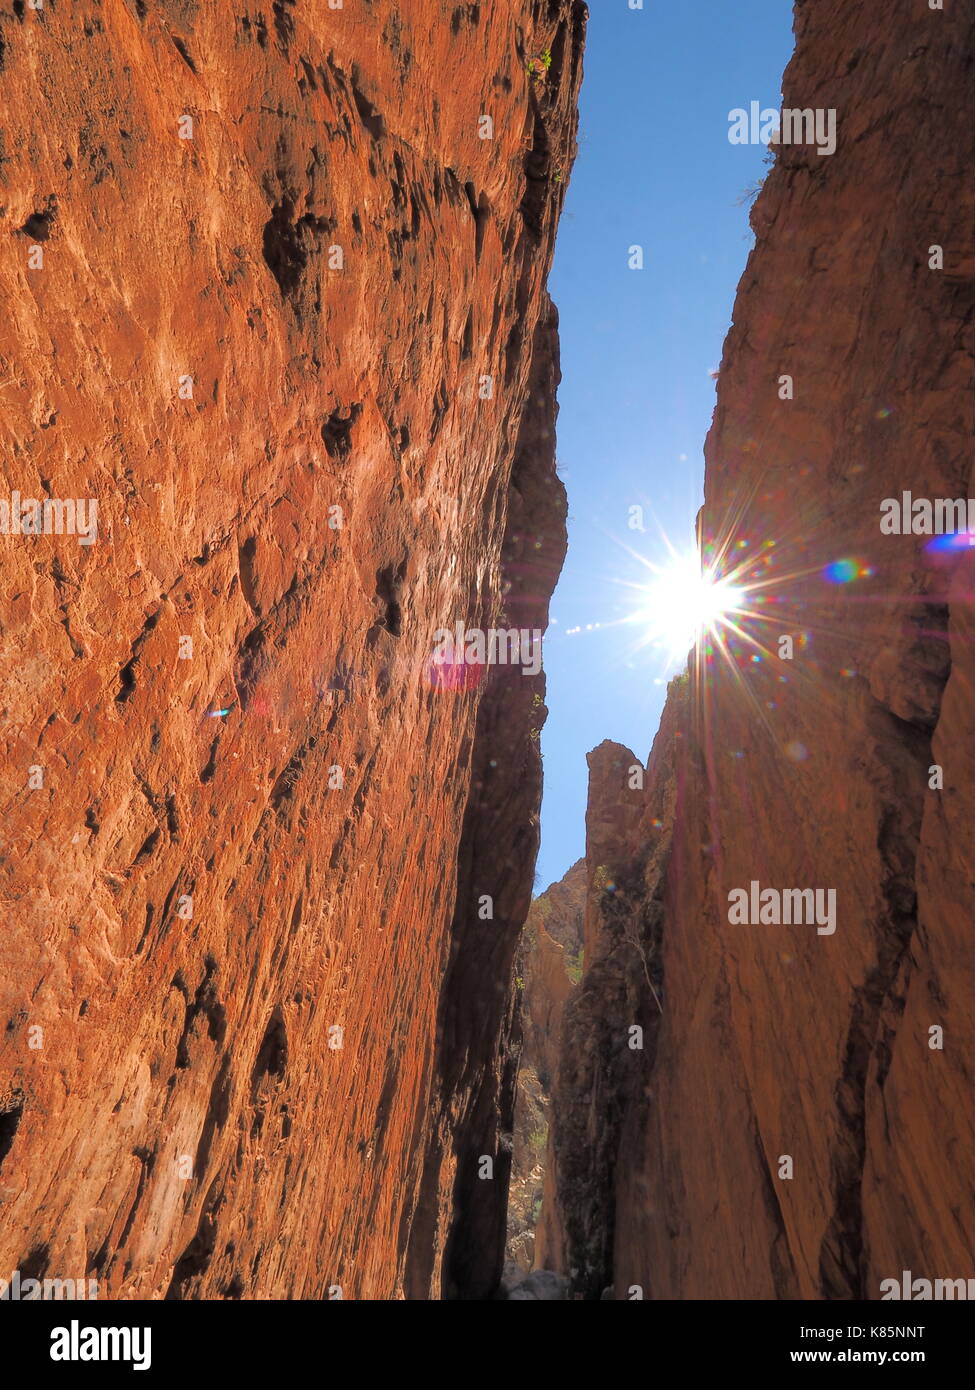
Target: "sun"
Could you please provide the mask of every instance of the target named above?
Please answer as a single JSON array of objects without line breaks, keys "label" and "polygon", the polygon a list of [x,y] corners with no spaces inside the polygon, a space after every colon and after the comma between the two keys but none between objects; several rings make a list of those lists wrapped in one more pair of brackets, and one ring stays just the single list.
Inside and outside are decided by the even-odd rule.
[{"label": "sun", "polygon": [[673,553],[665,567],[652,566],[655,578],[647,585],[640,585],[645,600],[630,620],[642,627],[640,646],[653,645],[665,655],[668,666],[681,662],[705,635],[714,637],[722,626],[731,624],[735,615],[741,613],[745,597],[745,590],[730,580],[719,577],[715,570],[703,564],[697,551],[684,554]]}]

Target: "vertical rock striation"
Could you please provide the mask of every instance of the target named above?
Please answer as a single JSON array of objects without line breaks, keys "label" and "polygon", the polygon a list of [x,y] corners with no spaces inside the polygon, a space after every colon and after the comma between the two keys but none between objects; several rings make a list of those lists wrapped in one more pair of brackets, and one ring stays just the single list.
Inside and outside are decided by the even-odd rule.
[{"label": "vertical rock striation", "polygon": [[[663,1298],[874,1299],[903,1269],[931,1279],[975,1274],[974,970],[970,942],[974,818],[972,814],[975,552],[931,552],[928,536],[881,534],[881,502],[891,497],[966,499],[973,494],[971,443],[975,421],[975,138],[966,110],[975,46],[972,6],[899,5],[879,16],[868,7],[809,0],[796,6],[797,51],[783,82],[787,108],[836,108],[839,145],[831,157],[803,145],[782,146],[752,215],[757,240],[739,289],[707,445],[702,544],[752,592],[742,630],[673,684],[642,789],[629,790],[611,757],[593,758],[587,863],[595,897],[587,921],[586,976],[566,1012],[554,1126],[558,1215],[576,1293]],[[836,929],[730,921],[729,894],[757,882],[761,888],[836,890]]]},{"label": "vertical rock striation", "polygon": [[580,859],[562,879],[533,900],[519,945],[516,960],[516,982],[520,995],[521,1040],[512,1144],[513,1169],[509,1199],[507,1252],[511,1276],[544,1266],[545,1242],[537,1249],[536,1230],[543,1191],[550,1112],[550,1096],[557,1074],[564,1007],[581,978],[587,879],[585,859]]},{"label": "vertical rock striation", "polygon": [[[199,4],[189,0],[107,0],[96,6],[14,7],[0,15],[0,97],[8,114],[0,171],[0,276],[7,310],[0,338],[6,488],[24,498],[97,501],[97,541],[60,533],[4,537],[0,700],[4,741],[0,1030],[0,1267],[100,1279],[102,1296],[191,1298],[440,1296],[488,1293],[501,1268],[507,1159],[497,1148],[512,1105],[510,961],[529,900],[541,776],[536,744],[544,682],[498,666],[469,688],[445,689],[428,670],[435,629],[500,620],[541,628],[564,548],[564,495],[553,470],[557,324],[544,288],[574,143],[585,12],[580,0],[527,0],[514,4]],[[476,1184],[474,1158],[495,1156],[495,1181]],[[494,896],[493,921],[477,918],[480,896]]]}]

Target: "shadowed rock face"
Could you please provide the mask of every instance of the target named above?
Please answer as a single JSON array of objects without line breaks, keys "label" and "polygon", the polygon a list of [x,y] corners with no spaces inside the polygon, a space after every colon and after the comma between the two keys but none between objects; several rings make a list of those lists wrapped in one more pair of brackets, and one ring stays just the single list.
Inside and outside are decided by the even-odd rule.
[{"label": "shadowed rock face", "polygon": [[586,890],[586,862],[580,859],[562,879],[533,900],[516,956],[516,982],[520,996],[521,1045],[514,1119],[512,1180],[509,1194],[507,1256],[512,1269],[526,1273],[539,1265],[535,1257],[535,1230],[542,1198],[550,1117],[549,1097],[557,1075],[562,1015],[567,1001],[581,977]]},{"label": "shadowed rock face", "polygon": [[[544,286],[573,150],[585,9],[577,0],[511,4],[274,5],[106,1],[85,19],[67,5],[0,15],[8,138],[0,171],[5,319],[0,335],[8,486],[26,498],[97,499],[97,542],[57,534],[6,539],[0,684],[4,748],[2,1011],[0,1015],[0,1267],[100,1279],[103,1297],[317,1297],[338,1284],[346,1297],[484,1295],[500,1276],[513,1078],[509,966],[529,902],[539,796],[543,678],[496,666],[469,688],[434,688],[427,667],[436,628],[455,624],[542,627],[565,545],[563,491],[553,471],[557,326]],[[477,1182],[479,1155],[495,1158],[494,1182]],[[534,80],[525,66],[548,49],[552,65]]]},{"label": "shadowed rock face", "polygon": [[[575,1293],[666,1298],[878,1298],[888,1276],[966,1277],[975,1255],[973,1058],[975,977],[970,941],[975,765],[970,729],[975,671],[975,556],[969,550],[938,559],[920,536],[882,536],[879,523],[885,497],[971,497],[971,440],[975,423],[975,196],[970,179],[975,133],[963,112],[975,48],[972,11],[903,7],[879,20],[867,7],[812,0],[797,7],[797,52],[785,78],[785,105],[836,108],[839,138],[835,156],[784,146],[752,213],[758,240],[739,289],[708,444],[702,537],[746,583],[770,581],[761,614],[741,624],[763,651],[741,638],[672,686],[641,792],[620,779],[626,755],[593,759],[587,861],[592,889],[583,984],[566,1009],[560,1077],[553,1100],[558,1220],[565,1245],[546,1265],[573,1272]],[[755,881],[763,887],[836,889],[836,930],[729,922],[729,893]],[[609,867],[614,891],[594,881],[599,864]],[[930,268],[931,247],[944,247],[944,270]],[[794,637],[793,659],[782,658],[779,636]],[[793,399],[782,398],[782,376],[793,377]]]}]

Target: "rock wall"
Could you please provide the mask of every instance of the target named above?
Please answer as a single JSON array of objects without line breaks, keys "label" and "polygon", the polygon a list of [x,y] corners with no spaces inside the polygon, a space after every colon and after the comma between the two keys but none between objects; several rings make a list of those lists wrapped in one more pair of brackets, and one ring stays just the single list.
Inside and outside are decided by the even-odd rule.
[{"label": "rock wall", "polygon": [[557,1075],[563,1010],[581,976],[583,961],[583,936],[587,891],[586,861],[581,859],[557,882],[533,900],[518,947],[515,970],[520,1000],[521,1049],[519,1057],[512,1143],[512,1176],[509,1194],[507,1253],[511,1276],[543,1266],[536,1260],[536,1227],[541,1210],[550,1120],[550,1096]]},{"label": "rock wall", "polygon": [[[975,11],[971,5],[867,7],[808,0],[796,6],[796,53],[784,79],[785,106],[836,109],[837,152],[784,144],[752,212],[757,241],[741,283],[719,375],[717,408],[707,443],[701,538],[709,557],[747,589],[746,614],[673,684],[642,788],[629,784],[630,754],[605,749],[593,760],[587,865],[597,901],[587,927],[586,976],[566,1012],[553,1127],[562,1258],[577,1295],[682,1299],[879,1299],[884,1278],[975,1275],[975,1107],[972,1103],[975,1003],[971,918],[975,770],[970,732],[975,674],[975,556],[970,549],[932,551],[929,536],[881,534],[881,502],[892,497],[965,499],[973,494],[971,443],[975,421],[975,134],[965,111],[975,55]],[[729,893],[758,887],[836,890],[835,927],[731,922]]]},{"label": "rock wall", "polygon": [[[97,537],[53,533],[4,536],[1,674],[4,924],[0,997],[0,1267],[100,1280],[102,1297],[245,1298],[480,1296],[500,1276],[508,1157],[497,1149],[513,1105],[510,962],[529,901],[540,785],[537,742],[545,683],[500,666],[453,684],[429,669],[435,629],[505,619],[542,628],[564,548],[565,497],[553,470],[557,325],[544,288],[574,144],[586,8],[577,0],[522,0],[507,6],[408,0],[400,5],[112,0],[86,6],[49,2],[0,14],[0,97],[3,103],[0,372],[6,489],[24,499],[95,500]],[[475,1160],[495,1156],[495,1181],[475,1184]],[[493,921],[477,916],[483,894],[494,897]]]}]

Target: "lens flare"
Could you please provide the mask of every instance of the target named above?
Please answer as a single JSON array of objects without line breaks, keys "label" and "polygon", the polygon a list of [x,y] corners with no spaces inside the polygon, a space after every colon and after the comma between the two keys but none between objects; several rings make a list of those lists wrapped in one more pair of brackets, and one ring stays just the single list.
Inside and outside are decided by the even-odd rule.
[{"label": "lens flare", "polygon": [[644,627],[644,643],[660,648],[669,663],[681,661],[704,636],[715,636],[720,627],[741,610],[745,595],[744,589],[727,579],[720,578],[714,569],[703,565],[699,554],[693,552],[675,556],[661,569],[654,568],[655,578],[645,589],[647,601],[631,620]]},{"label": "lens flare", "polygon": [[953,533],[947,533],[936,537],[927,543],[926,550],[935,553],[967,550],[975,547],[975,530]]}]

